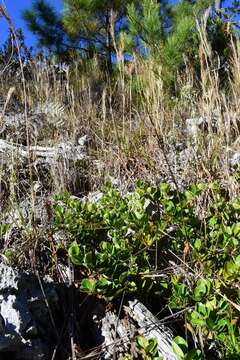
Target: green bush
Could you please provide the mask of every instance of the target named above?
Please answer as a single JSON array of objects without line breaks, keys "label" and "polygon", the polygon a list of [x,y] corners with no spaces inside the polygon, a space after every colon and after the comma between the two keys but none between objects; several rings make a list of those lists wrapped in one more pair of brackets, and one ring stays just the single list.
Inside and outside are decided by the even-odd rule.
[{"label": "green bush", "polygon": [[239,302],[240,258],[239,244],[240,240],[240,199],[229,200],[227,192],[223,191],[216,182],[208,186],[202,184],[194,185],[179,193],[166,184],[155,187],[139,182],[134,192],[123,196],[109,185],[105,187],[102,198],[96,203],[76,201],[67,194],[57,197],[55,207],[55,231],[63,230],[68,234],[71,244],[68,251],[71,259],[78,269],[82,277],[80,290],[103,297],[110,301],[125,294],[133,294],[137,297],[152,296],[161,296],[173,311],[185,310],[186,330],[201,344],[203,338],[205,350],[213,348],[221,359],[239,358],[240,354]]}]

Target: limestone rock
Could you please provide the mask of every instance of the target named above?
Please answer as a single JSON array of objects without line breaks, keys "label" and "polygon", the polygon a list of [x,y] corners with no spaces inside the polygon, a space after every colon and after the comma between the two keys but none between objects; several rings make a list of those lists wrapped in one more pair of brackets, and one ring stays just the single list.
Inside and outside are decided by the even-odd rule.
[{"label": "limestone rock", "polygon": [[0,265],[0,311],[5,323],[4,331],[0,333],[0,358],[2,358],[1,353],[10,352],[18,359],[27,359],[32,360],[39,359],[43,360],[48,359],[52,344],[49,341],[53,340],[55,336],[53,327],[51,323],[49,311],[46,305],[46,298],[51,307],[53,314],[58,311],[59,299],[57,292],[53,284],[43,281],[44,291],[43,295],[37,277],[26,272],[20,272],[2,263]]}]

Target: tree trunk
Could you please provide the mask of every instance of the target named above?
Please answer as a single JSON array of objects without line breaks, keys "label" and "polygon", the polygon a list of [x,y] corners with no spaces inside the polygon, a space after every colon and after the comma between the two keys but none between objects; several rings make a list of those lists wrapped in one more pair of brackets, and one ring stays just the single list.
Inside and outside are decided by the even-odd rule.
[{"label": "tree trunk", "polygon": [[111,27],[111,10],[109,9],[108,8],[106,18],[106,22],[107,40],[107,65],[110,76],[111,75],[113,71],[112,56],[112,44]]}]

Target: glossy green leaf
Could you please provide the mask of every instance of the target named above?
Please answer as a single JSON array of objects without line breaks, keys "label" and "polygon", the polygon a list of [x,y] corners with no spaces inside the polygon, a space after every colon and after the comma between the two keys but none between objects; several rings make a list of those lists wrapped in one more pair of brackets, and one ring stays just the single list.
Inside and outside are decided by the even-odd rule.
[{"label": "glossy green leaf", "polygon": [[149,344],[148,340],[143,336],[137,336],[136,339],[136,344],[139,349],[145,349],[143,350],[147,349],[147,348]]},{"label": "glossy green leaf", "polygon": [[179,360],[184,359],[185,356],[188,350],[188,345],[186,341],[186,340],[179,336],[178,336],[174,338],[173,341],[172,347],[174,352]]},{"label": "glossy green leaf", "polygon": [[83,263],[83,258],[81,253],[80,250],[78,243],[75,240],[71,245],[68,251],[69,256],[72,262],[76,265],[82,265]]},{"label": "glossy green leaf", "polygon": [[92,293],[94,292],[96,283],[94,279],[83,279],[81,283],[81,287],[82,291],[83,291],[87,292]]}]

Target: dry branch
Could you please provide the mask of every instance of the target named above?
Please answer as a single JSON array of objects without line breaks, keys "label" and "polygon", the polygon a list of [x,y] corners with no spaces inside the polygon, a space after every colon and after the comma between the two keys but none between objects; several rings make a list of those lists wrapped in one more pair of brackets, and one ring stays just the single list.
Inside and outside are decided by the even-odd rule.
[{"label": "dry branch", "polygon": [[29,146],[29,147],[22,145],[8,142],[8,141],[0,139],[0,160],[4,163],[13,157],[18,157],[19,161],[24,160],[29,158],[29,154],[31,155],[31,159],[36,160],[42,160],[40,162],[51,163],[60,159],[70,160],[74,161],[86,159],[88,158],[85,147],[81,145],[73,145],[71,142],[61,143],[51,147],[37,146]]}]

